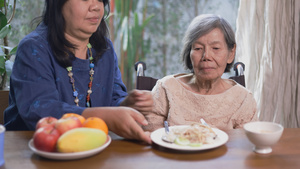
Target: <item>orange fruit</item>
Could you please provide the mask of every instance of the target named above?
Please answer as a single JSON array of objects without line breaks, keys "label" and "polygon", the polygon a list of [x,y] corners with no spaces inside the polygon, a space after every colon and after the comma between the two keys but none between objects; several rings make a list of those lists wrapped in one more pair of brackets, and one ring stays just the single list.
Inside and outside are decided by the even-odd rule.
[{"label": "orange fruit", "polygon": [[86,119],[82,116],[78,114],[74,113],[68,113],[64,114],[61,118],[75,117],[77,117],[83,125],[83,123],[84,123]]},{"label": "orange fruit", "polygon": [[101,118],[95,117],[90,117],[88,118],[87,118],[83,124],[83,127],[92,128],[99,129],[103,131],[107,134],[108,134],[108,128],[106,124]]}]

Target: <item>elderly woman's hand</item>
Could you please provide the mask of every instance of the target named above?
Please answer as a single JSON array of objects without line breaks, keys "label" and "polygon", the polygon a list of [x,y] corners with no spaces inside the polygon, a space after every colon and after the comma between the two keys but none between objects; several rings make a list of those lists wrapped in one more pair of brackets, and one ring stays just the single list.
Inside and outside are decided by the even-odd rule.
[{"label": "elderly woman's hand", "polygon": [[123,101],[120,105],[123,106],[127,106],[135,109],[141,112],[152,111],[153,104],[153,100],[152,95],[150,91],[142,90],[137,90],[135,89],[130,92],[129,93],[128,95]]}]

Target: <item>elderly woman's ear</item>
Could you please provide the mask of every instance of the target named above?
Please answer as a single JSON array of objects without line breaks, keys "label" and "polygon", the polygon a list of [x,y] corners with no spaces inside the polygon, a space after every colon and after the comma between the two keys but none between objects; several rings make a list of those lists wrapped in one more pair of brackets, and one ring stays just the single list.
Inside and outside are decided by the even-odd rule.
[{"label": "elderly woman's ear", "polygon": [[234,62],[236,51],[236,44],[234,44],[234,46],[231,50],[230,48],[231,52],[230,50],[230,55],[227,62],[229,64],[233,62]]}]

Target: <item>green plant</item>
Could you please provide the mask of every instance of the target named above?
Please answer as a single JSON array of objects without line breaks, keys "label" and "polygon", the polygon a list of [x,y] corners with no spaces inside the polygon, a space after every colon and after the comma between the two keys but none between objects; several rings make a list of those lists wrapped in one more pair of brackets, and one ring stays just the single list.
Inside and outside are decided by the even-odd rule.
[{"label": "green plant", "polygon": [[[7,34],[11,31],[11,26],[10,24],[15,14],[16,0],[13,1],[13,5],[12,6],[9,2],[9,0],[0,0],[0,38],[3,42],[3,45],[0,45],[1,48],[0,53],[0,78],[1,76],[0,83],[0,89],[6,88],[5,87],[5,86],[7,78],[7,74],[5,66],[5,62],[9,60],[12,55],[14,55],[17,49],[17,47],[9,47],[8,42]],[[7,16],[9,16],[9,10],[11,10],[11,13],[9,19],[7,19]]]},{"label": "green plant", "polygon": [[115,0],[115,9],[116,9],[114,14],[116,19],[116,25],[115,33],[120,33],[121,41],[121,50],[120,54],[121,56],[120,65],[120,69],[122,74],[122,78],[125,84],[129,90],[133,88],[133,78],[134,64],[136,61],[143,60],[149,52],[148,50],[150,47],[150,39],[144,39],[144,30],[150,21],[154,16],[153,14],[147,17],[146,16],[147,8],[147,4],[148,0],[145,1],[142,13],[144,17],[140,20],[138,15],[137,8],[138,1],[136,0],[122,1],[124,0]]}]

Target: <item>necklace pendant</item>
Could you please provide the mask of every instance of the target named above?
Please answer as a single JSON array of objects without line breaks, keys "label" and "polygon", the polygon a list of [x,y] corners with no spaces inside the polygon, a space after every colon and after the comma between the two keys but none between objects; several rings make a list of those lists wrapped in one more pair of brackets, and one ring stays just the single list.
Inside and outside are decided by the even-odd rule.
[{"label": "necklace pendant", "polygon": [[79,101],[78,97],[77,99],[76,97],[74,101],[76,104],[77,106],[79,102]]},{"label": "necklace pendant", "polygon": [[74,91],[73,94],[74,97],[77,97],[78,96],[78,92],[76,91]]},{"label": "necklace pendant", "polygon": [[94,68],[94,63],[90,63],[90,65],[89,65],[91,69]]},{"label": "necklace pendant", "polygon": [[92,68],[89,73],[91,74],[89,75],[94,75],[94,70]]},{"label": "necklace pendant", "polygon": [[70,83],[74,84],[75,82],[74,78],[72,77],[70,77]]},{"label": "necklace pendant", "polygon": [[72,66],[70,66],[66,68],[68,72],[72,71]]}]

